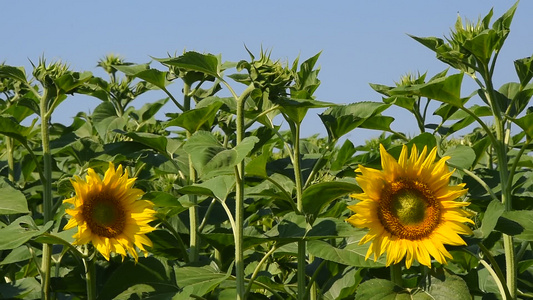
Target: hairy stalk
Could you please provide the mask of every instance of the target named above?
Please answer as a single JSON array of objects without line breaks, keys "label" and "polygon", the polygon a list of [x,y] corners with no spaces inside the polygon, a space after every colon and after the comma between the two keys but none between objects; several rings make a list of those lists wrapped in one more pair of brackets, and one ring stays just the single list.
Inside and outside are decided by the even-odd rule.
[{"label": "hairy stalk", "polygon": [[[236,192],[235,199],[236,203],[235,212],[235,228],[234,232],[235,248],[235,260],[236,278],[237,300],[245,300],[245,289],[243,243],[244,211],[244,175],[245,165],[243,160],[235,167],[236,187],[235,185]],[[237,102],[236,131],[236,145],[240,144],[243,139],[245,134],[244,113],[244,105],[247,98],[254,88],[253,84],[250,84],[243,92],[240,97],[236,98]],[[230,87],[230,91],[235,95],[234,91]]]},{"label": "hairy stalk", "polygon": [[15,179],[14,178],[14,155],[13,157],[14,151],[14,142],[12,138],[7,136],[6,137],[6,147],[7,151],[8,171],[8,177],[9,181],[13,183]]},{"label": "hairy stalk", "polygon": [[403,287],[402,272],[400,263],[395,263],[397,264],[393,264],[389,267],[390,269],[390,271],[391,281],[395,284],[400,287]]},{"label": "hairy stalk", "polygon": [[[302,200],[303,192],[303,187],[301,170],[300,159],[300,124],[296,123],[294,127],[293,138],[293,160],[294,170],[296,189],[296,197],[297,207],[298,213],[303,214],[303,204]],[[298,242],[297,267],[297,277],[298,295],[298,299],[304,299],[306,288],[306,276],[305,272],[306,262],[306,242],[302,240]]]},{"label": "hairy stalk", "polygon": [[87,300],[95,300],[97,295],[95,294],[97,293],[96,286],[96,271],[95,264],[94,260],[95,256],[91,257],[93,258],[89,257],[83,259],[84,264],[86,273]]},{"label": "hairy stalk", "polygon": [[[501,200],[506,212],[512,210],[512,200],[511,189],[509,183],[513,179],[509,177],[508,160],[508,139],[506,135],[505,124],[499,104],[496,99],[495,91],[492,82],[492,77],[493,67],[489,70],[488,66],[484,66],[482,75],[486,85],[485,95],[489,102],[493,113],[496,131],[496,141],[493,145],[496,155],[498,163],[498,170],[500,175],[501,189]],[[516,299],[517,285],[517,274],[515,257],[514,256],[514,244],[513,237],[503,233],[503,238],[506,266],[506,283],[511,299]]]},{"label": "hairy stalk", "polygon": [[[50,146],[49,128],[50,116],[47,105],[48,103],[48,90],[45,88],[40,100],[41,133],[43,156],[43,175],[41,179],[43,187],[43,212],[44,224],[53,219],[52,212],[52,166]],[[41,266],[43,278],[41,280],[41,291],[43,299],[50,299],[50,294],[51,260],[52,244],[43,243],[42,258],[42,262]]]},{"label": "hairy stalk", "polygon": [[[194,262],[198,261],[199,255],[200,241],[198,233],[199,221],[197,201],[197,195],[189,194],[189,200],[193,205],[189,209],[189,222],[190,240],[190,244],[189,261]],[[190,85],[184,82],[183,92],[184,98],[183,111],[189,111],[191,107]],[[187,183],[189,185],[193,185],[196,181],[196,171],[192,163],[192,159],[190,153],[188,157],[189,177]],[[186,133],[187,140],[189,140],[192,135],[188,130]]]}]

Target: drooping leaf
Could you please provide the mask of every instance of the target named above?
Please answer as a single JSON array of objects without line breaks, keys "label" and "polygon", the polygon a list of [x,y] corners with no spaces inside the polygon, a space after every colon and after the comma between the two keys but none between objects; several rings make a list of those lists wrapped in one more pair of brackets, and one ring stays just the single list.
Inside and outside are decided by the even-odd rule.
[{"label": "drooping leaf", "polygon": [[206,294],[215,288],[229,277],[229,274],[219,272],[211,267],[207,266],[203,267],[187,267],[175,268],[176,279],[178,286],[182,289],[175,299],[190,299],[191,295],[202,296]]},{"label": "drooping leaf", "polygon": [[507,211],[502,213],[501,216],[506,219],[518,224],[522,228],[518,228],[517,234],[513,234],[515,238],[520,239],[526,241],[533,241],[533,211],[527,210],[516,210],[512,211]]},{"label": "drooping leaf", "polygon": [[525,86],[530,82],[533,77],[533,56],[528,57],[520,59],[514,61],[515,69],[520,81],[521,86]]},{"label": "drooping leaf", "polygon": [[352,193],[358,193],[362,191],[357,185],[352,183],[339,181],[330,181],[328,182],[322,182],[312,185],[304,190],[302,198],[303,209],[306,214],[316,217],[322,209],[332,201],[342,196]]},{"label": "drooping leaf", "polygon": [[527,136],[531,139],[533,139],[533,113],[530,113],[518,119],[514,119],[513,122],[523,129]]},{"label": "drooping leaf", "polygon": [[115,132],[122,134],[130,138],[134,141],[140,143],[153,149],[162,154],[167,155],[167,142],[168,144],[167,138],[163,136],[150,133],[140,132],[127,132],[120,130],[115,130]]},{"label": "drooping leaf", "polygon": [[177,126],[186,129],[189,133],[194,133],[199,130],[204,130],[209,131],[215,119],[217,113],[220,108],[223,104],[222,102],[212,102],[211,105],[186,111],[182,113],[176,118],[166,124],[167,127],[172,126]]},{"label": "drooping leaf", "polygon": [[0,193],[1,197],[0,206],[0,215],[21,214],[29,213],[27,201],[23,193],[9,185],[4,179],[0,178]]},{"label": "drooping leaf", "polygon": [[[222,146],[222,145],[212,133],[203,131],[198,131],[185,143],[184,148],[187,153],[191,155],[192,161],[195,167],[200,173],[205,174],[214,171],[223,171],[240,163],[253,148],[258,139],[257,137],[247,137],[241,141],[241,143],[234,148],[228,149]],[[233,171],[229,170],[231,174]]]},{"label": "drooping leaf", "polygon": [[26,137],[30,135],[31,128],[26,127],[21,125],[14,121],[12,118],[4,116],[0,116],[0,134],[12,137],[23,144],[26,144]]},{"label": "drooping leaf", "polygon": [[482,223],[481,227],[475,232],[477,236],[479,231],[480,237],[487,237],[494,229],[497,223],[499,217],[501,216],[505,209],[503,204],[499,200],[494,200],[490,202],[490,203],[485,212]]},{"label": "drooping leaf", "polygon": [[20,67],[16,67],[5,65],[1,64],[3,65],[0,65],[0,77],[9,77],[21,82],[27,82],[26,75],[24,69]]},{"label": "drooping leaf", "polygon": [[140,258],[138,262],[127,261],[119,265],[119,266],[107,280],[99,291],[98,299],[113,299],[130,287],[139,284],[145,284],[152,287],[159,292],[174,293],[179,291],[178,287],[167,276],[170,272],[169,267],[153,257],[146,258]]},{"label": "drooping leaf", "polygon": [[182,55],[174,58],[156,59],[158,61],[166,65],[175,66],[187,70],[199,72],[216,77],[219,77],[218,72],[218,68],[219,62],[217,57],[211,54],[203,54],[196,52],[192,51],[188,51]]},{"label": "drooping leaf", "polygon": [[366,121],[371,118],[378,115],[391,105],[377,102],[359,102],[346,105],[333,107],[328,109],[323,113],[319,115],[327,130],[329,136],[331,140],[335,141],[345,134],[358,127]]},{"label": "drooping leaf", "polygon": [[156,69],[149,68],[149,64],[143,64],[139,65],[114,65],[113,67],[129,76],[136,77],[154,85],[155,86],[161,89],[163,89],[171,82],[167,80],[167,72],[163,72]]},{"label": "drooping leaf", "polygon": [[301,124],[306,115],[308,110],[312,108],[318,108],[331,107],[336,105],[333,103],[320,101],[316,100],[306,99],[284,98],[282,97],[274,100],[273,102],[281,106],[280,110],[291,120],[297,124]]},{"label": "drooping leaf", "polygon": [[370,244],[359,245],[359,241],[367,232],[360,229],[358,235],[348,239],[346,246],[342,248],[335,247],[325,241],[315,240],[308,241],[307,246],[309,253],[317,257],[344,265],[359,267],[373,268],[384,267],[386,262],[385,256],[381,257],[375,262],[372,256],[367,260],[364,259]]},{"label": "drooping leaf", "polygon": [[79,87],[89,81],[93,76],[91,72],[85,72],[81,73],[77,72],[68,72],[55,80],[55,84],[61,89],[63,93],[73,93],[75,89]]},{"label": "drooping leaf", "polygon": [[420,300],[443,299],[448,299],[467,300],[471,299],[470,293],[467,285],[461,277],[454,275],[447,274],[436,277],[431,276],[431,285],[426,289],[417,288],[411,289],[405,289],[401,288],[390,281],[382,279],[372,279],[364,282],[358,287],[355,298],[357,300]]},{"label": "drooping leaf", "polygon": [[47,223],[44,227],[38,228],[31,217],[26,215],[19,218],[14,221],[9,225],[3,228],[0,228],[0,236],[3,236],[0,240],[0,250],[4,250],[13,249],[18,247],[22,245],[28,241],[32,238],[41,234],[46,231],[52,226],[52,222]]},{"label": "drooping leaf", "polygon": [[474,151],[471,147],[459,145],[451,149],[449,149],[442,155],[451,157],[447,162],[452,165],[460,167],[465,169],[469,169],[472,165],[476,158],[476,155]]}]

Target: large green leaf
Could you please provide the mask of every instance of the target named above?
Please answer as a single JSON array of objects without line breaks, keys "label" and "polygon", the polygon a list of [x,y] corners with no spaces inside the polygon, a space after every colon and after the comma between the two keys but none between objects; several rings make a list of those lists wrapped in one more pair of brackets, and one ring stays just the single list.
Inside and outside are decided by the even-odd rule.
[{"label": "large green leaf", "polygon": [[[144,284],[153,288],[159,293],[175,293],[179,291],[178,287],[174,283],[168,276],[171,270],[168,266],[152,256],[147,258],[140,258],[138,262],[131,261],[127,261],[119,265],[117,269],[112,274],[105,282],[103,287],[99,291],[98,299],[112,299],[136,284]],[[146,292],[151,291],[148,288]]]},{"label": "large green leaf", "polygon": [[111,102],[103,102],[96,107],[92,115],[92,120],[97,131],[105,140],[109,134],[114,130],[118,129],[123,130],[127,123],[127,119],[124,117],[119,117],[116,113],[115,108]]},{"label": "large green leaf", "polygon": [[328,182],[322,182],[313,185],[304,190],[302,198],[303,210],[306,214],[311,215],[315,218],[325,206],[334,200],[342,196],[352,193],[358,193],[362,191],[356,184],[347,182],[337,181],[332,181]]},{"label": "large green leaf", "polygon": [[0,236],[2,237],[0,240],[0,250],[14,249],[22,245],[32,238],[41,234],[48,230],[52,226],[52,222],[47,223],[45,226],[38,228],[35,224],[33,220],[30,216],[22,216],[14,221],[9,225],[5,227],[0,229]]},{"label": "large green leaf", "polygon": [[520,59],[514,61],[515,69],[520,81],[521,86],[526,86],[533,77],[533,56],[531,56],[526,58]]},{"label": "large green leaf", "polygon": [[77,72],[68,72],[55,80],[55,84],[61,89],[63,93],[73,93],[75,89],[79,87],[89,81],[93,76],[91,72],[85,72],[81,73]]},{"label": "large green leaf", "polygon": [[175,273],[178,286],[182,289],[175,299],[178,300],[186,300],[191,299],[191,296],[201,297],[217,287],[222,282],[229,278],[229,274],[220,272],[208,266],[203,267],[187,267],[175,268]]},{"label": "large green leaf", "polygon": [[457,106],[463,106],[463,101],[460,96],[461,86],[462,81],[463,77],[463,73],[459,73],[445,77],[444,77],[433,80],[419,87],[420,96],[426,97],[430,99],[433,99],[447,103]]},{"label": "large green leaf", "polygon": [[186,111],[182,113],[176,118],[166,124],[166,127],[177,126],[185,129],[192,134],[201,129],[209,131],[212,126],[215,119],[217,113],[220,108],[224,103],[219,101],[220,102],[214,102],[207,106]]},{"label": "large green leaf", "polygon": [[0,116],[0,134],[6,135],[15,139],[23,144],[26,144],[26,137],[30,135],[31,128],[20,125],[16,121],[9,117],[4,116]]},{"label": "large green leaf", "polygon": [[513,122],[523,129],[530,139],[533,139],[533,113],[530,113],[518,119],[513,120]]},{"label": "large green leaf", "polygon": [[147,82],[152,84],[161,89],[165,89],[166,86],[171,82],[167,80],[167,72],[163,72],[156,69],[151,69],[148,64],[144,64],[140,65],[114,65],[113,67],[129,76],[136,77],[146,81]]},{"label": "large green leaf", "polygon": [[[507,211],[502,213],[497,228],[504,232],[509,234],[514,233],[518,233],[513,235],[517,238],[526,241],[533,241],[533,211],[529,210],[516,210],[514,211]],[[505,220],[509,220],[502,225],[508,228],[499,228],[500,222]],[[509,228],[510,227],[516,227],[514,228]]]},{"label": "large green leaf", "polygon": [[212,133],[204,131],[198,131],[185,143],[184,148],[187,153],[190,154],[193,164],[198,171],[204,175],[214,171],[223,171],[240,163],[253,148],[258,139],[257,137],[248,137],[242,140],[240,144],[233,148],[228,149],[223,146]]},{"label": "large green leaf", "polygon": [[364,282],[358,287],[355,298],[357,300],[424,300],[443,299],[466,300],[470,300],[471,296],[467,284],[458,276],[454,275],[450,275],[446,273],[435,277],[431,277],[431,283],[429,287],[425,289],[418,288],[410,289],[403,289],[396,285],[390,281],[382,279],[372,279]]},{"label": "large green leaf", "polygon": [[166,137],[150,133],[140,132],[127,132],[120,130],[115,130],[115,132],[122,134],[130,138],[134,141],[142,144],[164,155],[168,155],[167,149],[167,145],[168,141]]},{"label": "large green leaf", "polygon": [[316,108],[331,107],[336,105],[333,103],[320,101],[316,100],[306,99],[284,98],[279,98],[272,101],[277,104],[281,107],[280,109],[289,119],[297,124],[301,124],[306,115],[308,110],[312,108]]},{"label": "large green leaf", "polygon": [[26,75],[24,69],[21,67],[15,67],[1,64],[0,67],[0,77],[7,77],[12,78],[21,82],[27,82]]},{"label": "large green leaf", "polygon": [[182,55],[174,58],[156,59],[158,61],[166,65],[175,66],[186,70],[199,72],[219,78],[218,69],[219,62],[217,57],[211,54],[203,54],[196,52],[192,51],[188,51]]},{"label": "large green leaf", "polygon": [[2,195],[2,199],[0,202],[0,215],[21,214],[29,213],[27,201],[23,193],[13,187],[4,181],[4,179],[0,178],[0,195]]},{"label": "large green leaf", "polygon": [[[366,121],[371,118],[378,115],[392,104],[387,104],[379,102],[359,102],[340,106],[336,106],[328,109],[323,113],[319,115],[327,130],[329,136],[331,140],[335,141],[345,134],[358,127]],[[368,126],[372,127],[369,122]]]},{"label": "large green leaf", "polygon": [[501,216],[505,209],[504,205],[498,200],[492,200],[488,206],[484,214],[483,221],[481,227],[476,231],[476,235],[478,235],[477,232],[479,232],[480,237],[487,237],[494,229],[497,223],[499,217]]},{"label": "large green leaf", "polygon": [[476,155],[474,151],[471,147],[460,145],[448,150],[442,156],[450,156],[450,158],[447,162],[452,165],[466,169],[469,169],[472,165],[476,158]]},{"label": "large green leaf", "polygon": [[323,259],[345,265],[359,267],[371,268],[384,267],[386,262],[386,259],[384,255],[382,256],[375,262],[372,256],[367,260],[365,260],[365,256],[370,245],[370,243],[363,245],[359,245],[359,240],[368,232],[360,230],[355,237],[349,238],[345,247],[339,248],[333,246],[325,241],[313,240],[307,242],[307,247],[310,254]]}]

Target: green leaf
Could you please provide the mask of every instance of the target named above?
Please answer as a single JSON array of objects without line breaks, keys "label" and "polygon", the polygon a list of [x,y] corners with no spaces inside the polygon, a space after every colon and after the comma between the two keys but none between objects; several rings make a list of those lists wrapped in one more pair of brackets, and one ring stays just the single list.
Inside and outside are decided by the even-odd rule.
[{"label": "green leaf", "polygon": [[442,156],[450,156],[450,159],[446,162],[454,166],[460,167],[466,169],[470,168],[474,162],[476,158],[476,154],[472,148],[467,146],[459,145],[455,147],[447,150]]},{"label": "green leaf", "polygon": [[211,54],[203,54],[193,51],[189,51],[178,57],[173,58],[157,59],[156,60],[166,65],[175,66],[186,70],[199,72],[213,76],[219,78],[218,69],[219,62],[217,57]]},{"label": "green leaf", "polygon": [[[392,104],[387,104],[376,102],[359,102],[346,105],[333,107],[328,109],[323,113],[319,115],[327,130],[330,140],[335,141],[345,134],[360,126],[368,120],[378,115]],[[367,126],[372,127],[371,123],[367,123]]]},{"label": "green leaf", "polygon": [[356,184],[339,181],[331,181],[329,182],[323,182],[312,185],[303,191],[302,200],[304,214],[312,215],[314,219],[325,206],[334,200],[342,196],[352,193],[358,193],[362,191]]},{"label": "green leaf", "polygon": [[530,113],[518,119],[514,119],[513,122],[523,129],[524,131],[530,139],[533,139],[533,113]]},{"label": "green leaf", "polygon": [[209,106],[198,108],[193,109],[182,113],[176,118],[166,124],[166,127],[177,126],[186,129],[189,133],[194,133],[201,129],[204,130],[209,131],[213,125],[217,112],[224,103],[222,102],[212,102]]},{"label": "green leaf", "polygon": [[12,78],[21,82],[25,83],[27,82],[26,75],[23,67],[15,67],[1,64],[0,67],[0,77],[7,77]]},{"label": "green leaf", "polygon": [[[32,254],[30,252],[29,248],[26,246],[21,246],[19,247],[14,249],[0,262],[0,266],[18,262],[23,261],[29,260],[32,258]],[[35,254],[39,256],[40,252]]]},{"label": "green leaf", "polygon": [[397,286],[392,282],[388,280],[382,279],[370,279],[360,284],[356,291],[355,300],[410,300],[414,299],[409,293],[405,293],[401,288]]},{"label": "green leaf", "polygon": [[102,138],[106,139],[109,133],[114,130],[118,129],[122,130],[126,126],[127,122],[125,118],[117,116],[115,108],[111,102],[103,102],[96,107],[92,115],[92,120],[97,131]]},{"label": "green leaf", "polygon": [[138,262],[131,261],[127,261],[119,265],[117,269],[112,274],[105,282],[103,287],[99,291],[98,299],[112,299],[136,284],[145,284],[150,286],[161,293],[176,293],[179,289],[167,276],[170,272],[169,267],[153,257],[146,258],[140,258]]},{"label": "green leaf", "polygon": [[27,201],[23,193],[9,185],[3,178],[0,178],[0,195],[2,195],[2,199],[0,202],[0,215],[21,214],[29,213]]},{"label": "green leaf", "polygon": [[309,253],[317,257],[344,265],[366,268],[373,268],[384,267],[386,263],[386,258],[383,254],[375,263],[373,257],[371,257],[367,260],[365,260],[365,256],[370,245],[370,243],[363,245],[359,245],[359,241],[368,231],[359,230],[352,238],[348,239],[346,246],[343,248],[337,248],[324,241],[314,240],[307,241],[307,246]]},{"label": "green leaf", "polygon": [[353,268],[346,268],[343,272],[332,278],[333,282],[331,285],[327,284],[325,286],[330,288],[324,294],[324,300],[330,300],[345,299],[351,297],[355,294],[358,285],[362,279],[363,269]]},{"label": "green leaf", "polygon": [[[507,211],[502,213],[500,216],[511,221],[514,223],[518,223],[519,227],[522,227],[518,234],[514,235],[515,238],[520,239],[526,241],[533,241],[533,211],[529,210],[517,210],[513,211]],[[511,224],[506,225],[510,226]]]},{"label": "green leaf", "polygon": [[211,267],[207,266],[203,267],[187,267],[175,268],[176,281],[178,285],[182,290],[175,299],[190,299],[191,295],[202,296],[213,290],[224,281],[229,278],[229,274],[219,272]]},{"label": "green leaf", "polygon": [[334,103],[326,102],[315,100],[305,99],[285,98],[281,97],[273,100],[273,102],[281,106],[280,110],[291,120],[297,124],[301,124],[307,112],[311,108],[316,108],[331,107],[336,105]]},{"label": "green leaf", "polygon": [[514,61],[515,69],[520,81],[520,85],[524,87],[530,82],[533,77],[533,56],[528,57],[520,59]]},{"label": "green leaf", "polygon": [[459,73],[445,77],[438,78],[420,86],[419,89],[420,96],[421,96],[447,103],[449,103],[455,106],[463,106],[463,101],[460,96],[461,86],[462,81],[464,73]]},{"label": "green leaf", "polygon": [[403,289],[396,285],[390,281],[382,279],[372,279],[364,282],[358,287],[355,300],[426,300],[439,299],[470,300],[471,298],[468,287],[461,277],[454,275],[450,275],[446,273],[436,277],[431,276],[431,283],[428,289],[415,288],[413,289]]},{"label": "green leaf", "polygon": [[331,170],[333,171],[337,171],[342,170],[345,166],[346,162],[354,155],[356,151],[354,146],[352,142],[351,141],[347,139],[343,144],[339,150],[337,151],[335,159],[331,164]]},{"label": "green leaf", "polygon": [[155,150],[164,155],[168,155],[167,149],[167,145],[168,141],[166,137],[150,133],[140,132],[127,132],[120,130],[115,130],[115,132],[122,134],[130,138],[134,141],[142,144],[150,148]]},{"label": "green leaf", "polygon": [[[258,139],[257,137],[248,137],[242,140],[240,144],[231,149],[228,149],[222,146],[222,145],[212,133],[204,131],[198,131],[185,143],[184,148],[187,153],[191,155],[191,159],[196,169],[201,173],[205,175],[213,171],[223,172],[228,169],[240,163],[253,148]],[[233,173],[232,169],[229,173]]]},{"label": "green leaf", "polygon": [[93,76],[91,72],[85,72],[81,73],[77,72],[69,72],[54,80],[56,85],[60,88],[63,93],[73,93],[75,89],[79,87],[90,80]]},{"label": "green leaf", "polygon": [[136,77],[145,81],[161,89],[165,89],[166,86],[171,83],[167,79],[168,72],[164,72],[154,69],[149,68],[149,64],[143,64],[139,65],[115,65],[112,67],[124,73],[129,76]]},{"label": "green leaf", "polygon": [[6,135],[15,139],[23,144],[26,144],[27,136],[29,136],[32,128],[22,126],[10,117],[0,116],[0,134]]},{"label": "green leaf", "polygon": [[497,223],[499,217],[501,216],[505,209],[504,205],[498,200],[492,200],[485,211],[481,227],[476,231],[476,237],[479,231],[480,237],[486,238],[494,229]]},{"label": "green leaf", "polygon": [[40,283],[33,277],[28,277],[19,279],[14,282],[6,283],[1,283],[0,286],[1,295],[3,299],[37,299],[41,298],[41,290]]},{"label": "green leaf", "polygon": [[3,236],[0,240],[0,250],[14,249],[22,245],[32,238],[41,234],[46,231],[52,226],[52,222],[47,223],[44,227],[37,228],[33,220],[30,216],[24,216],[19,218],[14,221],[9,225],[5,227],[0,229],[0,236]]}]

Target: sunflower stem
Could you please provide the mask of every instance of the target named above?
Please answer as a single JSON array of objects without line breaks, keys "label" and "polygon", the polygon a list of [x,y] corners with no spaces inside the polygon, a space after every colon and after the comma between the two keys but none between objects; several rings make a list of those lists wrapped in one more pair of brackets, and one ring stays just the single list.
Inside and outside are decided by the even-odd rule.
[{"label": "sunflower stem", "polygon": [[[197,196],[192,194],[188,194],[189,200],[193,205],[189,208],[189,219],[190,243],[189,262],[197,262],[199,255],[199,246],[200,242],[198,234],[198,227],[199,221],[197,201]],[[190,85],[184,81],[183,91],[184,97],[183,111],[189,111],[191,107]],[[192,163],[191,155],[189,153],[188,158],[189,176],[188,185],[193,185],[196,181],[196,171]],[[186,135],[188,141],[192,136],[191,132],[187,130]]]},{"label": "sunflower stem", "polygon": [[[244,300],[246,291],[245,289],[243,243],[244,211],[244,177],[245,165],[244,160],[237,164],[235,171],[236,184],[235,188],[236,192],[235,199],[236,204],[235,211],[235,228],[234,232],[235,248],[235,261],[237,300]],[[239,97],[236,98],[237,102],[236,131],[236,144],[239,145],[244,138],[245,133],[244,114],[244,106],[247,98],[254,88],[254,84],[250,84],[242,93]],[[230,88],[230,90],[235,97],[234,91]]]},{"label": "sunflower stem", "polygon": [[[43,155],[43,173],[41,178],[41,182],[43,186],[43,214],[44,224],[53,219],[52,218],[52,169],[52,160],[50,148],[49,125],[51,115],[48,110],[48,89],[45,87],[40,100],[41,134]],[[42,299],[50,299],[50,289],[49,291],[51,272],[51,262],[52,244],[43,243],[42,258],[42,263],[41,267],[43,276],[41,280],[41,291]]]},{"label": "sunflower stem", "polygon": [[[303,193],[302,178],[300,160],[300,123],[295,122],[293,127],[291,125],[293,141],[293,162],[295,179],[296,191],[297,213],[303,214],[303,201],[302,203]],[[306,275],[305,271],[306,265],[306,241],[303,240],[298,241],[297,268],[297,281],[298,299],[304,299],[306,290]]]},{"label": "sunflower stem", "polygon": [[96,271],[94,259],[96,256],[92,255],[94,256],[90,257],[83,258],[83,260],[86,272],[86,279],[87,295],[87,299],[90,300],[95,300],[96,298]]},{"label": "sunflower stem", "polygon": [[[512,211],[512,193],[510,184],[512,180],[509,175],[508,145],[509,139],[509,132],[505,127],[505,120],[498,102],[492,81],[492,68],[490,71],[488,65],[483,65],[482,75],[486,85],[485,95],[488,100],[491,107],[494,119],[494,125],[496,129],[496,141],[493,145],[497,157],[498,169],[500,175],[501,191],[501,200],[504,205],[506,211]],[[506,282],[510,295],[510,299],[516,299],[517,287],[517,277],[516,262],[514,254],[514,244],[513,237],[503,233],[503,239],[506,267]]]},{"label": "sunflower stem", "polygon": [[390,273],[391,281],[396,285],[400,287],[403,287],[402,271],[400,262],[395,264],[393,264],[388,268],[390,269]]}]

